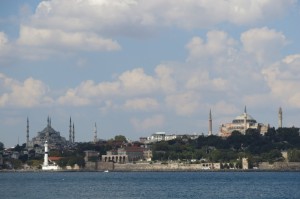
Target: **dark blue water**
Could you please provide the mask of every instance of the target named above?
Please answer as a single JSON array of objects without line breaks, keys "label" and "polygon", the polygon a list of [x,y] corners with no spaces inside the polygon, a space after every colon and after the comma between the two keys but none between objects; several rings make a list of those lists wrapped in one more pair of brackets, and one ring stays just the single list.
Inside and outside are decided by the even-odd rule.
[{"label": "dark blue water", "polygon": [[295,198],[300,199],[300,172],[111,172],[107,173],[97,172],[37,172],[29,173],[0,173],[0,199],[21,198],[58,199],[80,199],[85,198],[89,199],[96,198],[124,198],[128,199],[147,198],[159,199],[170,198],[183,198],[187,199],[200,198],[208,198],[212,199],[217,198],[268,198],[272,199]]}]

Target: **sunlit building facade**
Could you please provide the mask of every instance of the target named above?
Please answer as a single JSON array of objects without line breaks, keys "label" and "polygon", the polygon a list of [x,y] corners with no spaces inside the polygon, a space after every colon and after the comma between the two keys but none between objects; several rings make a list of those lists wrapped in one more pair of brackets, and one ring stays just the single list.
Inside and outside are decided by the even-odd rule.
[{"label": "sunlit building facade", "polygon": [[258,130],[261,134],[265,134],[268,130],[269,128],[269,124],[258,123],[251,115],[247,114],[246,107],[245,108],[244,113],[238,116],[234,119],[233,119],[232,123],[221,124],[219,133],[221,137],[228,137],[235,131],[239,131],[240,133],[245,134],[248,128],[249,129],[254,129]]}]

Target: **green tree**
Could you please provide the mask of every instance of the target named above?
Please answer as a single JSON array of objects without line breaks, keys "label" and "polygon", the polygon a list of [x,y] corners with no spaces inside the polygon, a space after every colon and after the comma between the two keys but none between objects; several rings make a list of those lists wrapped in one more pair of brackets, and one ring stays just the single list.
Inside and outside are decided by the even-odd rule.
[{"label": "green tree", "polygon": [[270,152],[264,153],[262,155],[263,161],[267,161],[272,163],[273,162],[283,160],[282,157],[282,155],[280,151],[276,149],[271,150]]},{"label": "green tree", "polygon": [[114,138],[115,141],[121,141],[127,143],[127,140],[125,136],[123,135],[116,135]]},{"label": "green tree", "polygon": [[38,168],[43,162],[42,160],[31,160],[27,161],[27,164],[32,167],[34,168]]},{"label": "green tree", "polygon": [[0,150],[1,152],[4,148],[4,145],[1,141],[0,143]]},{"label": "green tree", "polygon": [[295,149],[291,149],[289,150],[288,151],[288,160],[291,162],[300,162],[300,150]]},{"label": "green tree", "polygon": [[15,169],[21,169],[22,167],[22,161],[17,159],[11,159],[12,168]]},{"label": "green tree", "polygon": [[68,158],[61,158],[61,159],[57,161],[57,165],[62,168],[65,168],[67,166],[68,162]]}]

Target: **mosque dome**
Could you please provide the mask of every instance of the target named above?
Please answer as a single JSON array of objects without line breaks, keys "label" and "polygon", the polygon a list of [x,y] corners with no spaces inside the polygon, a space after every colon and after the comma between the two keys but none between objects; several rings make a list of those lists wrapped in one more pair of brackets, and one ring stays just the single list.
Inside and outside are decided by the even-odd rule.
[{"label": "mosque dome", "polygon": [[48,121],[47,119],[48,124],[47,125],[42,131],[38,132],[38,134],[37,136],[32,138],[32,145],[37,144],[41,146],[42,146],[47,140],[48,144],[55,145],[60,145],[62,146],[66,144],[67,143],[65,138],[60,135],[60,132],[57,131],[52,128],[51,124],[51,120],[48,116]]},{"label": "mosque dome", "polygon": [[[244,114],[242,114],[236,117],[232,122],[233,123],[244,123],[244,116],[245,112]],[[247,114],[246,113],[247,118],[247,123],[258,123],[256,121],[251,115]]]}]

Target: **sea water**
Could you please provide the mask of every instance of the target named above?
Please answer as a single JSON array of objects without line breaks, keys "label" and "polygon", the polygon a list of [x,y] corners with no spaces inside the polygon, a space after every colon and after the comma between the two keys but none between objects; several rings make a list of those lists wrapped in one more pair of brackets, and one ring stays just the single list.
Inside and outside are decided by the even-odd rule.
[{"label": "sea water", "polygon": [[218,198],[264,198],[277,199],[289,198],[300,199],[300,172],[110,172],[106,173],[100,172],[12,172],[8,173],[2,172],[0,175],[0,199],[21,198],[32,199],[36,198],[43,199],[74,199],[113,198],[135,199],[144,198],[154,199],[175,198],[182,198],[186,199],[201,198],[207,198],[211,199]]}]

